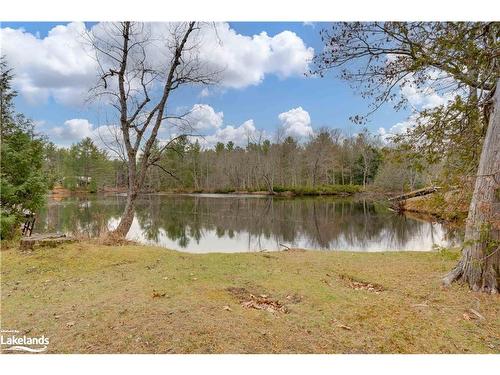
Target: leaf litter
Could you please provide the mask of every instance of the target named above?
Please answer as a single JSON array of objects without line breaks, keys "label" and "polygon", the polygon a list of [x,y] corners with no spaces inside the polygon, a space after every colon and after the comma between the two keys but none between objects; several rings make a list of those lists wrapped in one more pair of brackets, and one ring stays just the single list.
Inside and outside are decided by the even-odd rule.
[{"label": "leaf litter", "polygon": [[[225,289],[240,301],[240,305],[246,308],[267,311],[273,313],[288,313],[289,311],[285,304],[277,299],[271,297],[270,295],[262,293],[255,293],[249,292],[246,288],[236,287],[230,287]],[[299,303],[303,298],[295,294],[291,295],[287,295],[286,299],[292,303]]]}]

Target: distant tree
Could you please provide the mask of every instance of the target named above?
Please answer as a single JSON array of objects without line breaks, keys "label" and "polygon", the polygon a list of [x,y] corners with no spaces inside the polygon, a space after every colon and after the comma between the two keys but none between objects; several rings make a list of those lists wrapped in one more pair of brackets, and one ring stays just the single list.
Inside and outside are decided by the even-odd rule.
[{"label": "distant tree", "polygon": [[65,165],[65,180],[68,188],[76,188],[75,183],[79,184],[81,188],[85,188],[94,192],[105,185],[107,179],[106,173],[110,165],[106,151],[104,151],[97,147],[91,138],[87,137],[77,143],[72,145],[68,151],[64,161]]},{"label": "distant tree", "polygon": [[220,142],[217,142],[216,147],[215,145],[215,149],[216,153],[222,153],[224,151],[225,147],[224,143]]},{"label": "distant tree", "polygon": [[410,150],[400,147],[387,147],[381,151],[381,165],[378,169],[374,181],[374,185],[378,188],[386,191],[395,192],[400,192],[409,191],[424,187],[424,183],[432,183],[432,179],[428,180],[430,168],[423,159],[422,155]]},{"label": "distant tree", "polygon": [[35,212],[43,205],[47,186],[47,182],[42,169],[44,153],[44,141],[35,135],[33,123],[22,115],[16,112],[13,101],[17,93],[10,86],[13,77],[12,72],[8,67],[5,57],[0,57],[0,120],[1,138],[0,143],[1,155],[0,178],[0,216],[1,228],[0,235],[2,239],[12,237],[15,233],[15,229],[23,219],[25,211]]},{"label": "distant tree", "polygon": [[354,146],[359,155],[354,167],[355,173],[354,181],[356,184],[360,184],[366,187],[369,182],[373,181],[381,161],[381,155],[379,150],[375,144],[375,140],[366,130],[356,136]]}]

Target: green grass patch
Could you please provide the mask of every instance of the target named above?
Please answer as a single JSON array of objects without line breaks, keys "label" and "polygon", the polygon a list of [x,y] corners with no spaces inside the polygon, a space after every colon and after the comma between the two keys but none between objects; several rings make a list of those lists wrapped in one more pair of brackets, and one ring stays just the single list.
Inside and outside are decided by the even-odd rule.
[{"label": "green grass patch", "polygon": [[[447,290],[440,288],[440,279],[457,261],[439,252],[355,253],[351,252],[303,251],[225,254],[219,253],[198,255],[139,245],[107,246],[83,242],[25,254],[11,247],[1,251],[1,329],[16,329],[28,335],[44,335],[50,339],[48,351],[52,353],[500,353],[500,305],[497,296],[472,293],[463,285],[454,285]],[[476,321],[465,314],[472,308],[486,319]]]}]

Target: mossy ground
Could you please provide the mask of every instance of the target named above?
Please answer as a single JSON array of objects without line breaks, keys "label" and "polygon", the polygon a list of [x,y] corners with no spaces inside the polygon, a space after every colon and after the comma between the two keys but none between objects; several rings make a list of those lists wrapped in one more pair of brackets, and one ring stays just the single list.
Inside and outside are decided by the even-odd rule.
[{"label": "mossy ground", "polygon": [[[13,247],[1,251],[1,328],[16,329],[31,336],[45,335],[50,338],[48,353],[500,353],[500,300],[498,296],[472,293],[464,285],[454,285],[449,289],[440,288],[440,277],[456,263],[456,257],[449,253],[360,253],[313,251],[301,252],[218,254],[197,255],[138,245],[104,246],[89,241],[25,254]],[[242,306],[241,300],[249,297],[248,293],[263,295],[286,306],[287,312],[259,310]],[[354,289],[351,280],[375,284],[384,291]],[[470,308],[479,313],[484,319],[471,313]]]}]

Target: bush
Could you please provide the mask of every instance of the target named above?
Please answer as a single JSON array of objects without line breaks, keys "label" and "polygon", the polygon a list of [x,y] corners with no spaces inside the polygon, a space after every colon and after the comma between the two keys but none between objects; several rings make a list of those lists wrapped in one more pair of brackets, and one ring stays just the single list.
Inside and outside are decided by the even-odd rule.
[{"label": "bush", "polygon": [[236,191],[234,188],[222,188],[220,189],[216,189],[215,188],[214,193],[219,194],[225,194],[232,193]]},{"label": "bush", "polygon": [[12,238],[15,234],[15,230],[17,226],[19,223],[18,217],[15,215],[11,214],[7,214],[1,211],[0,216],[0,238],[3,239],[7,239]]},{"label": "bush", "polygon": [[310,195],[326,195],[349,194],[353,194],[362,191],[362,187],[358,185],[322,185],[314,187],[302,186],[294,187],[278,186],[274,186],[273,189],[276,193],[290,192],[296,195],[301,195],[305,196]]},{"label": "bush", "polygon": [[97,186],[97,181],[96,183],[95,179],[92,179],[89,185],[89,192],[92,193],[96,193],[98,189]]}]

